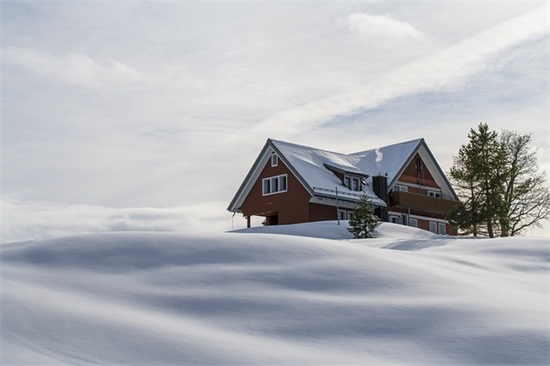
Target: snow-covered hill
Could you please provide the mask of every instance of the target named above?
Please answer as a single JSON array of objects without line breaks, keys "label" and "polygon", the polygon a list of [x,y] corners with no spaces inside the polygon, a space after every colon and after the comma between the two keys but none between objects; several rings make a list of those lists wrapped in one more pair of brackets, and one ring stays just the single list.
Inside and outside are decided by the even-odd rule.
[{"label": "snow-covered hill", "polygon": [[328,222],[306,225],[284,226],[221,234],[131,233],[92,234],[2,245],[1,364],[187,364],[443,364],[547,364],[549,360],[548,331],[548,240],[541,238],[517,238],[482,240],[447,238],[410,228],[389,224],[381,225],[378,239],[350,240],[344,226]]}]

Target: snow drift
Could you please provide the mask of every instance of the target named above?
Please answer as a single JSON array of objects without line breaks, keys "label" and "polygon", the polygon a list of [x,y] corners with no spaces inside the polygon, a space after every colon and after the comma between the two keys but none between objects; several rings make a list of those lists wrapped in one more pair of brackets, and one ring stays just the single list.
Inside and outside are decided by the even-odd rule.
[{"label": "snow drift", "polygon": [[312,237],[324,232],[330,237],[347,235],[344,227],[329,222],[307,225],[257,229],[261,233],[247,232],[215,234],[129,233],[93,234],[2,245],[1,364],[289,364],[548,364],[548,241],[541,238],[517,238],[482,240],[447,238],[410,228],[387,224],[380,226],[380,238],[363,240],[341,240]]}]

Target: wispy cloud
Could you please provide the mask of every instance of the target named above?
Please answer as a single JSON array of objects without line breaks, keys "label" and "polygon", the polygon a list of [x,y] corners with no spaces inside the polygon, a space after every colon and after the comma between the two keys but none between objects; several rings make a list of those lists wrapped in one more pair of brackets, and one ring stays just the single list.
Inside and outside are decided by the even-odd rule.
[{"label": "wispy cloud", "polygon": [[367,37],[372,40],[379,41],[386,41],[394,39],[410,38],[417,39],[421,39],[425,37],[418,29],[414,28],[411,24],[394,19],[387,15],[373,15],[363,12],[358,13],[353,13],[347,16],[347,23],[350,29],[358,33],[362,36]]},{"label": "wispy cloud", "polygon": [[3,50],[3,62],[6,67],[11,68],[21,68],[24,73],[32,73],[40,77],[47,78],[49,82],[63,82],[89,88],[95,88],[116,83],[135,81],[139,79],[139,73],[135,70],[119,61],[113,60],[100,64],[84,53],[70,53],[60,57],[58,56],[41,53],[35,50],[22,48],[9,47]]},{"label": "wispy cloud", "polygon": [[396,98],[431,91],[443,91],[459,86],[478,73],[484,70],[499,54],[524,42],[528,42],[534,38],[547,36],[549,31],[546,5],[532,11],[501,23],[489,29],[448,47],[436,53],[409,63],[404,66],[373,78],[366,84],[354,85],[351,90],[307,103],[272,116],[256,127],[260,132],[273,130],[272,126],[284,127],[287,136],[303,130],[309,130],[339,116],[352,114],[360,110],[374,109]]}]

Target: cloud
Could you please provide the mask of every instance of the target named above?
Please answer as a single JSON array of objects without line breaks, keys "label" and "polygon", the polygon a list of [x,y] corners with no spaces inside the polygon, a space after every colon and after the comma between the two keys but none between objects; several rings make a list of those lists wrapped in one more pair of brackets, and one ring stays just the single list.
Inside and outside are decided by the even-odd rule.
[{"label": "cloud", "polygon": [[[90,221],[81,228],[96,226],[103,230],[137,226],[135,215],[123,216],[122,207],[176,207],[190,219],[210,210],[199,202],[220,202],[214,213],[224,219],[227,205],[268,136],[344,152],[356,151],[425,136],[439,159],[453,154],[460,144],[461,133],[479,121],[512,129],[518,120],[527,120],[540,131],[547,132],[547,101],[535,96],[547,93],[547,7],[519,16],[538,5],[527,2],[499,4],[449,3],[418,3],[413,7],[395,3],[233,3],[159,2],[28,3],[10,2],[3,7],[3,194],[22,199],[5,207],[22,213],[14,230],[22,235],[35,229],[23,222],[26,213],[47,231],[62,227],[62,216],[70,227],[70,209],[84,210]],[[149,223],[152,228],[175,228],[166,217]],[[451,136],[448,141],[439,141],[442,128]],[[48,225],[47,211],[57,218]],[[118,225],[104,221],[110,216]],[[147,228],[144,220],[136,228]]]},{"label": "cloud", "polygon": [[3,62],[5,67],[10,68],[20,68],[27,72],[46,78],[49,80],[61,82],[87,88],[96,88],[115,83],[123,83],[139,80],[139,72],[121,62],[113,60],[107,60],[101,63],[95,61],[85,53],[73,52],[60,56],[45,54],[32,49],[12,47],[8,47],[3,52]]},{"label": "cloud", "polygon": [[487,67],[500,53],[536,38],[548,36],[547,7],[543,6],[532,11],[501,23],[476,35],[447,47],[440,51],[409,63],[399,68],[375,77],[365,84],[355,85],[345,92],[331,95],[283,111],[268,118],[256,127],[257,133],[272,131],[274,126],[285,131],[284,135],[291,135],[320,126],[325,122],[338,117],[356,113],[360,110],[376,109],[396,98],[427,92],[442,91],[461,86],[477,73],[484,71]]},{"label": "cloud", "polygon": [[379,40],[400,39],[423,39],[424,35],[410,24],[409,23],[396,20],[387,15],[372,15],[365,13],[353,13],[348,16],[347,21],[350,29],[355,32],[359,33],[362,36]]},{"label": "cloud", "polygon": [[[24,201],[4,197],[2,201],[2,243],[95,232],[126,231],[177,231],[184,232],[188,231],[197,232],[197,231],[220,232],[232,229],[232,221],[231,214],[225,211],[226,202],[206,202],[184,206],[164,208],[116,208],[85,204],[66,205],[58,203],[33,201]],[[244,226],[244,220],[235,220],[236,229]]]}]

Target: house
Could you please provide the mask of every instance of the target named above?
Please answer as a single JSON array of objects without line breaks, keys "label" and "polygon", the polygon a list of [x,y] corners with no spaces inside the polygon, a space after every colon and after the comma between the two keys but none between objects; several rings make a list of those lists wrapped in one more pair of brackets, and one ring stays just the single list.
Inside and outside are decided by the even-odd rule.
[{"label": "house", "polygon": [[355,205],[363,194],[367,194],[377,208],[376,213],[385,221],[416,227],[442,234],[456,234],[456,230],[445,219],[448,209],[460,201],[423,138],[351,154],[338,153],[276,140],[268,139],[260,153],[228,207],[230,212],[243,214],[249,228],[252,215],[265,217],[265,225],[290,224],[327,220],[348,219],[353,215]]}]

